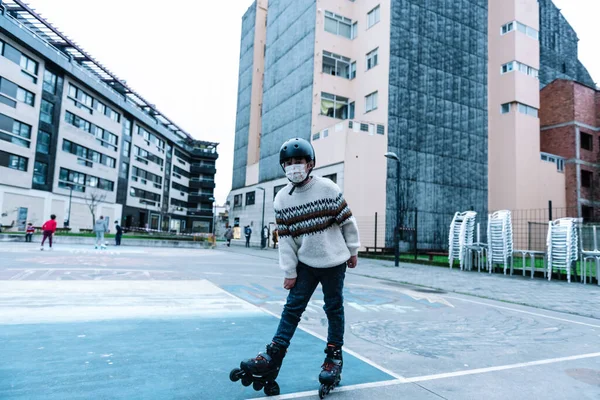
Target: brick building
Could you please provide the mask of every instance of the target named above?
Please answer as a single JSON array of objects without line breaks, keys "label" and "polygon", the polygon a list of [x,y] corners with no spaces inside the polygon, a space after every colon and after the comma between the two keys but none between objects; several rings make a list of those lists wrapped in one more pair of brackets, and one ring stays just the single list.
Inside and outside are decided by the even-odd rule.
[{"label": "brick building", "polygon": [[558,170],[564,169],[565,179],[566,205],[570,210],[569,214],[573,216],[580,216],[587,219],[600,215],[600,148],[600,91],[592,87],[570,80],[557,79],[542,89],[540,97],[541,147],[543,161],[556,162]]}]

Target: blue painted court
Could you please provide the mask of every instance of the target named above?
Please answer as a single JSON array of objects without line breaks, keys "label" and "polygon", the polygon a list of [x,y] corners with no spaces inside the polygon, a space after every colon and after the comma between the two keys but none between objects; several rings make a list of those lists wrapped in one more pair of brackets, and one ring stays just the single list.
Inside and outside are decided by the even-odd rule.
[{"label": "blue painted court", "polygon": [[[243,302],[208,284],[199,289],[207,297],[202,300],[205,305],[197,315],[177,315],[178,306],[166,307],[162,315],[140,318],[149,308],[161,310],[160,302],[137,293],[121,294],[125,301],[137,303],[144,297],[143,306],[132,307],[129,318],[116,314],[125,303],[103,308],[103,302],[114,303],[115,299],[107,296],[100,299],[94,295],[94,283],[86,283],[85,294],[78,297],[78,311],[67,315],[59,309],[74,294],[67,292],[76,285],[64,285],[47,294],[41,293],[40,304],[50,302],[52,306],[39,308],[28,305],[31,314],[19,313],[22,323],[3,324],[0,330],[0,399],[39,399],[49,400],[78,399],[242,399],[264,397],[263,393],[230,381],[228,373],[244,359],[254,356],[271,340],[279,319],[247,306]],[[325,342],[299,329],[295,336],[278,379],[283,394],[314,390],[319,386],[318,380]],[[394,379],[388,375],[346,353],[342,385],[350,385]],[[185,294],[185,287],[177,286],[180,298],[171,292],[168,300],[189,309],[199,306],[193,302],[184,304],[182,299],[191,295],[197,300],[198,295]],[[94,302],[104,313],[90,317],[79,308]],[[44,323],[44,313],[64,321],[59,323]],[[149,287],[142,291],[156,293],[158,287]],[[212,307],[224,311],[205,313]]]}]

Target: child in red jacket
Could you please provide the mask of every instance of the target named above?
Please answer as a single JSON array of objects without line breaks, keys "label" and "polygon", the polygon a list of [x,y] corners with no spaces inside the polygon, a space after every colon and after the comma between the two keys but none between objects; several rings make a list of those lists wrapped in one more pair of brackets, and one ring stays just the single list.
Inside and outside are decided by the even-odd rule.
[{"label": "child in red jacket", "polygon": [[49,240],[49,249],[52,250],[52,237],[56,230],[57,226],[57,224],[55,220],[56,219],[56,215],[52,214],[51,219],[45,222],[42,227],[43,235],[43,237],[41,245],[41,249],[43,252],[44,248],[44,243],[47,237]]}]

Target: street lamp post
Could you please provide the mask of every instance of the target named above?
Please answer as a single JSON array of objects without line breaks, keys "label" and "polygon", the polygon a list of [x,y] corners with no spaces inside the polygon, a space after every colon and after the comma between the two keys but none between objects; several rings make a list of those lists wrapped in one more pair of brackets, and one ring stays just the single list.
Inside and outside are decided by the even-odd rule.
[{"label": "street lamp post", "polygon": [[265,249],[266,245],[266,239],[264,236],[264,231],[263,233],[264,225],[264,221],[265,205],[265,201],[266,193],[265,189],[261,187],[257,187],[257,189],[262,191],[263,193],[262,209],[261,230],[260,229],[261,235],[261,248]]},{"label": "street lamp post", "polygon": [[399,251],[400,243],[399,244],[400,236],[400,160],[396,153],[391,152],[387,152],[385,155],[386,158],[395,160],[397,163],[397,176],[396,199],[396,221],[395,244],[395,266],[399,268],[399,259],[400,249]]},{"label": "street lamp post", "polygon": [[69,199],[69,204],[67,220],[66,225],[68,227],[70,227],[70,216],[71,212],[72,198],[73,186],[71,185],[69,185],[70,192]]},{"label": "street lamp post", "polygon": [[216,232],[215,228],[216,218],[216,198],[212,197],[210,197],[209,200],[213,201],[214,205],[213,217],[212,226],[212,233],[213,237],[215,236],[215,232]]}]

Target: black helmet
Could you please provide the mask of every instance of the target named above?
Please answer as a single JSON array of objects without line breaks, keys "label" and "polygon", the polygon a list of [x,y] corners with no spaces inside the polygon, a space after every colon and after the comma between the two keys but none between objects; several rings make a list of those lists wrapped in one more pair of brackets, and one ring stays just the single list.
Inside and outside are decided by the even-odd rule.
[{"label": "black helmet", "polygon": [[311,161],[316,162],[315,152],[313,147],[311,143],[305,139],[299,138],[294,138],[288,140],[284,142],[280,149],[280,164],[283,165],[285,161],[291,158],[304,158],[307,162]]}]

